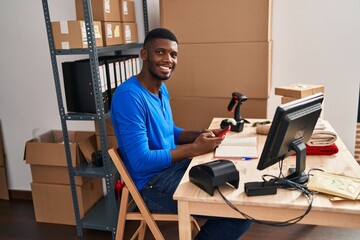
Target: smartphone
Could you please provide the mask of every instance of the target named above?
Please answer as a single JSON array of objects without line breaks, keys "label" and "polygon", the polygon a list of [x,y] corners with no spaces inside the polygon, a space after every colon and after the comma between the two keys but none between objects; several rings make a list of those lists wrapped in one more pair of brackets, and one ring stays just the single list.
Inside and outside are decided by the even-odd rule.
[{"label": "smartphone", "polygon": [[216,137],[220,137],[225,136],[228,131],[229,131],[231,126],[230,125],[228,126],[221,131]]}]

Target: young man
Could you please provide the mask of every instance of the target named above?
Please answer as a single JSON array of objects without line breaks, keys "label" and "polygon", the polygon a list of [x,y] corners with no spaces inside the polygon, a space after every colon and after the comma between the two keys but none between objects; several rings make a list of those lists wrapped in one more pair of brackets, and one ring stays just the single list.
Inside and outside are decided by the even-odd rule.
[{"label": "young man", "polygon": [[[112,99],[111,116],[120,151],[123,161],[145,201],[150,211],[160,213],[177,213],[177,203],[172,197],[192,158],[212,151],[220,144],[224,137],[213,137],[222,130],[220,129],[197,131],[190,131],[177,127],[173,121],[168,92],[165,83],[170,77],[176,67],[178,54],[178,41],[172,32],[163,28],[158,28],[149,32],[146,37],[140,55],[143,62],[142,70],[137,76],[133,76],[118,87]],[[223,218],[208,218],[195,239],[228,239],[226,240],[237,239],[251,226],[251,221],[239,219]]]}]

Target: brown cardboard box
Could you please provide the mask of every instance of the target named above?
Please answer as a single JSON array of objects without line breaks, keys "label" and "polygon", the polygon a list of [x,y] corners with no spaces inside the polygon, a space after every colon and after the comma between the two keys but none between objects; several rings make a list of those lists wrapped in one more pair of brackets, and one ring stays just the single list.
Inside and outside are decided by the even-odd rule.
[{"label": "brown cardboard box", "polygon": [[[52,27],[53,35],[54,39],[55,49],[67,49],[84,48],[88,47],[85,23],[84,21],[62,21],[60,22],[52,22]],[[102,37],[101,24],[100,22],[94,22],[94,32],[96,40],[96,46],[99,47],[103,46],[103,41]]]},{"label": "brown cardboard box", "polygon": [[[31,185],[33,202],[36,220],[37,222],[41,222],[63,224],[76,225],[71,189],[69,185],[38,183],[33,182]],[[87,211],[101,198],[103,193],[102,186],[102,180],[97,178],[92,178],[83,185],[76,187],[80,216],[81,219]]]},{"label": "brown cardboard box", "polygon": [[120,16],[121,22],[136,22],[135,7],[134,1],[130,0],[119,0],[120,10]]},{"label": "brown cardboard box", "polygon": [[[107,118],[105,121],[106,128],[106,132],[108,136],[114,136],[115,134],[114,129],[111,118]],[[97,136],[100,135],[99,125],[97,121],[94,121],[95,131],[95,133]]]},{"label": "brown cardboard box", "polygon": [[270,59],[271,53],[271,42],[259,42],[255,43],[234,43],[212,44],[179,44],[179,54],[178,63],[172,77],[166,83],[170,93],[171,97],[207,97],[230,98],[233,91],[239,92],[250,98],[261,99],[268,98],[270,93],[271,83],[270,73],[271,65]]},{"label": "brown cardboard box", "polygon": [[[96,21],[120,21],[120,13],[119,0],[91,0],[91,3],[93,15],[93,20]],[[77,20],[84,20],[84,16],[82,4],[82,0],[76,0],[76,14]]]},{"label": "brown cardboard box", "polygon": [[124,43],[123,40],[122,34],[121,23],[119,22],[102,22],[103,41],[104,45],[103,43],[104,46],[109,46],[122,44]]},{"label": "brown cardboard box", "polygon": [[132,43],[138,43],[138,37],[137,24],[135,23],[122,23],[121,26],[122,29],[123,43],[127,44]]},{"label": "brown cardboard box", "polygon": [[271,37],[271,4],[272,0],[230,0],[226,1],[208,0],[160,0],[160,23],[161,27],[165,27],[171,29],[177,37],[180,43],[214,43],[237,42],[247,42],[251,41],[256,42],[265,41],[269,41]]},{"label": "brown cardboard box", "polygon": [[[118,146],[118,145],[117,141],[116,136],[108,136],[107,138],[108,142],[108,146],[109,150],[111,148],[117,148]],[[100,136],[97,135],[96,138],[97,142],[97,146],[100,146]]]},{"label": "brown cardboard box", "polygon": [[[35,183],[41,183],[60,184],[64,184],[68,185],[70,184],[69,177],[69,172],[67,167],[51,166],[41,165],[37,165],[31,164],[30,167],[31,168],[32,180]],[[77,176],[75,176],[75,184],[78,186],[82,186],[85,182],[89,180],[89,178]]]},{"label": "brown cardboard box", "polygon": [[7,180],[5,167],[1,166],[0,167],[0,199],[9,200],[9,195],[7,183]]},{"label": "brown cardboard box", "polygon": [[298,99],[298,98],[287,97],[283,96],[282,98],[281,96],[281,104],[285,104],[286,103],[291,102]]},{"label": "brown cardboard box", "polygon": [[301,83],[296,83],[285,86],[277,87],[275,89],[275,95],[277,95],[295,98],[301,98],[312,95],[316,93],[324,92],[324,86],[320,85],[309,84]]},{"label": "brown cardboard box", "polygon": [[[32,164],[52,166],[67,166],[66,158],[65,149],[63,142],[63,134],[61,130],[52,130],[39,136],[40,138],[40,143],[35,139],[30,140],[26,142],[24,158],[28,164]],[[78,165],[85,160],[83,154],[79,149],[78,144],[79,142],[84,141],[92,135],[94,135],[94,132],[76,131],[69,131],[68,133],[69,135],[70,149],[72,161],[72,166],[74,167]]]},{"label": "brown cardboard box", "polygon": [[[198,98],[194,97],[174,98],[171,99],[171,103],[174,121],[177,126],[184,128],[188,130],[199,130],[207,128],[214,117],[233,118],[235,114],[227,112],[227,107],[230,101],[231,96],[228,98]],[[241,105],[240,110],[241,116],[246,119],[247,118],[266,118],[267,112],[267,99],[249,99]]]}]

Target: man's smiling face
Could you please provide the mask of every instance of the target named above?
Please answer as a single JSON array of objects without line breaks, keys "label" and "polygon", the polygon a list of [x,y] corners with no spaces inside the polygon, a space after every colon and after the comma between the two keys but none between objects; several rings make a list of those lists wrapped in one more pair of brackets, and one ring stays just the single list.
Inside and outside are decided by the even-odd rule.
[{"label": "man's smiling face", "polygon": [[176,66],[177,62],[178,48],[178,44],[174,41],[169,40],[165,39],[154,39],[148,45],[145,49],[146,51],[146,58],[144,59],[147,63],[148,70],[153,77],[161,81],[169,79]]}]

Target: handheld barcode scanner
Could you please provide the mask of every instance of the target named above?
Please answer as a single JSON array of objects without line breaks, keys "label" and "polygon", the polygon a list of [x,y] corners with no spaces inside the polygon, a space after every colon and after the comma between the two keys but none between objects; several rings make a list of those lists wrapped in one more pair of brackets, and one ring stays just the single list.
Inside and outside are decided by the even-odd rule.
[{"label": "handheld barcode scanner", "polygon": [[[230,130],[235,132],[239,132],[243,131],[244,123],[249,123],[249,122],[241,117],[240,110],[241,103],[247,100],[246,96],[238,92],[233,92],[232,94],[232,98],[227,108],[229,112],[234,112],[234,119],[226,119],[222,120],[220,128],[221,127],[222,129],[228,127],[229,125],[231,126]],[[234,105],[235,107],[235,111],[233,111]]]}]

